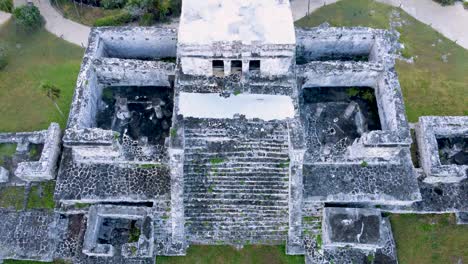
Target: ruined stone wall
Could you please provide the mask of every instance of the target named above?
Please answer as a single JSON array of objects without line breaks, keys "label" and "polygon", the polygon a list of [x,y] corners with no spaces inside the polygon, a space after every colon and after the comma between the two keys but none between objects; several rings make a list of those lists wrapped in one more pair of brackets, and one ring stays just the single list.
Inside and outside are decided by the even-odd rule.
[{"label": "ruined stone wall", "polygon": [[178,56],[181,60],[181,66],[183,74],[198,76],[209,76],[213,75],[212,66],[212,60],[224,60],[224,70],[226,75],[230,74],[231,70],[230,64],[231,60],[241,60],[243,63],[243,73],[248,74],[249,60],[260,60],[260,72],[263,77],[287,75],[294,63],[295,45],[243,45],[239,43],[217,43],[214,45],[185,45],[179,44],[178,49]]},{"label": "ruined stone wall", "polygon": [[[38,144],[43,145],[41,153],[39,153],[39,160],[35,161],[28,161],[27,159],[18,163],[14,171],[13,175],[26,182],[35,181],[44,181],[54,179],[56,175],[57,163],[61,150],[61,131],[59,125],[56,123],[52,123],[47,130],[31,132],[5,133],[0,133],[0,143],[13,143],[17,144],[17,153],[25,157],[30,156],[29,149],[31,144]],[[8,182],[10,173],[6,174],[6,170],[2,170],[2,182]]]},{"label": "ruined stone wall", "polygon": [[111,58],[132,59],[146,59],[169,58],[175,58],[177,50],[177,30],[168,28],[154,27],[103,27],[99,29],[101,31],[100,38],[104,46],[104,52],[103,57]]},{"label": "ruined stone wall", "polygon": [[327,23],[318,27],[308,29],[300,28],[296,29],[296,53],[298,63],[306,63],[312,61],[341,60],[374,62],[383,63],[391,62],[391,53],[397,48],[394,44],[398,36],[393,32],[385,30],[362,27],[341,28],[329,27]]},{"label": "ruined stone wall", "polygon": [[94,60],[94,66],[100,86],[153,86],[170,87],[171,85],[168,76],[173,76],[175,71],[175,63],[170,63],[158,61],[145,61],[129,59],[124,60],[113,58],[100,58]]},{"label": "ruined stone wall", "polygon": [[[89,128],[95,126],[95,116],[97,112],[98,102],[101,97],[103,85],[117,85],[121,84],[132,85],[137,85],[150,82],[149,79],[154,79],[153,84],[167,84],[168,80],[163,76],[172,72],[171,64],[160,62],[141,61],[137,63],[132,59],[153,60],[175,57],[177,46],[177,32],[172,29],[153,27],[149,28],[133,27],[103,27],[93,29],[89,38],[89,44],[84,56],[76,87],[68,122],[67,128]],[[153,75],[140,79],[144,74],[154,71]]]},{"label": "ruined stone wall", "polygon": [[409,146],[411,140],[400,87],[398,77],[394,71],[384,71],[384,67],[379,63],[347,62],[334,61],[332,62],[311,62],[304,65],[299,65],[297,69],[299,79],[302,85],[301,89],[320,87],[339,87],[368,86],[374,88],[376,98],[378,107],[382,131],[371,131],[362,137],[363,144],[368,145],[404,145]]}]

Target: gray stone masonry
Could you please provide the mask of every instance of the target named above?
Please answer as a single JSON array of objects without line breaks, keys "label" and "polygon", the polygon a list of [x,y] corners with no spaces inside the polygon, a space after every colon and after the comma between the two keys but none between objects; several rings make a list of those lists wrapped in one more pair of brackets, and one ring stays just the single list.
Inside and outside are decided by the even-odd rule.
[{"label": "gray stone masonry", "polygon": [[185,122],[184,202],[185,208],[186,230],[190,243],[214,244],[218,243],[240,245],[249,243],[272,244],[284,243],[288,230],[288,187],[289,177],[288,173],[290,165],[287,128],[285,123],[280,121],[265,122],[260,120],[230,119],[217,120],[211,119],[199,119],[187,118]]},{"label": "gray stone masonry", "polygon": [[9,181],[9,171],[6,169],[2,167],[0,167],[0,183],[4,183]]},{"label": "gray stone masonry", "polygon": [[[130,207],[97,205],[90,208],[86,231],[83,246],[83,253],[89,256],[106,257],[113,257],[118,252],[125,258],[154,258],[154,240],[153,221],[147,209],[143,207]],[[109,225],[104,225],[104,221],[109,219],[139,220],[137,225],[139,237],[137,241],[123,242],[120,248],[116,249],[114,245],[110,244],[105,244],[99,243],[98,239],[102,239],[102,237],[109,235],[115,235],[111,228],[119,228],[117,223],[115,226]],[[108,240],[113,240],[110,236]],[[105,232],[111,232],[108,234]]]},{"label": "gray stone masonry", "polygon": [[56,228],[57,226],[58,216],[49,211],[41,211],[37,210],[31,211],[12,211],[5,209],[0,209],[0,260],[7,259],[37,260],[40,261],[52,261],[57,241],[58,232]]},{"label": "gray stone masonry", "polygon": [[[33,132],[3,133],[0,134],[0,143],[13,143],[17,144],[17,154],[21,156],[20,161],[10,174],[25,182],[40,181],[46,181],[56,178],[57,163],[61,150],[61,133],[59,125],[56,123],[52,123],[47,130]],[[39,160],[29,161],[30,155],[29,150],[32,144],[42,145],[41,152],[37,154],[39,157]]]},{"label": "gray stone masonry", "polygon": [[396,252],[396,248],[392,233],[389,219],[386,217],[381,217],[379,210],[371,209],[343,208],[325,208],[323,223],[324,227],[321,239],[305,239],[306,257],[306,263],[311,264],[325,264],[338,263],[348,264],[357,263],[374,264],[383,263],[394,264],[398,263]]},{"label": "gray stone masonry", "polygon": [[466,160],[468,146],[462,147],[461,148],[456,145],[452,149],[453,154],[449,153],[450,157],[456,153],[461,156],[465,155],[465,161],[460,161],[465,164],[442,164],[441,159],[442,149],[439,149],[438,140],[445,138],[459,138],[468,142],[468,116],[450,117],[444,117],[424,116],[419,119],[416,131],[420,156],[421,165],[426,175],[425,182],[430,183],[435,183],[439,182],[444,183],[459,182],[465,180],[468,175],[468,161]]}]

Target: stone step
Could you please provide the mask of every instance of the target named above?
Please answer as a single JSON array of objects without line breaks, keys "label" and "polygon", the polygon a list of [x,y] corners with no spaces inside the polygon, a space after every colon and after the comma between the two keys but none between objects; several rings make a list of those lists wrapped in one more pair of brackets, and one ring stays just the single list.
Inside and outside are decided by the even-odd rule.
[{"label": "stone step", "polygon": [[187,172],[193,171],[196,173],[202,170],[214,171],[214,170],[222,172],[230,172],[242,174],[268,174],[275,173],[273,174],[282,173],[287,173],[289,169],[289,165],[287,163],[281,164],[274,163],[268,164],[246,164],[248,163],[240,164],[233,164],[231,167],[231,164],[222,164],[215,166],[207,166],[207,164],[198,164],[192,163],[192,165],[186,163],[184,166],[184,170]]},{"label": "stone step", "polygon": [[197,188],[203,187],[208,188],[216,188],[217,185],[230,186],[241,188],[245,185],[263,185],[264,188],[268,186],[275,190],[282,190],[283,188],[287,188],[288,180],[287,178],[258,178],[260,177],[254,178],[253,176],[249,177],[230,177],[226,176],[214,177],[209,176],[209,178],[205,176],[196,179],[191,179],[184,182],[186,190],[192,187]]},{"label": "stone step", "polygon": [[[257,148],[267,150],[284,149],[288,150],[288,143],[283,140],[272,140],[270,141],[256,141],[248,142],[242,141],[244,142],[234,141],[236,142],[231,141],[230,143],[233,144],[233,148],[239,151],[244,150],[248,150],[253,148]],[[185,140],[188,151],[203,149],[201,148],[206,147],[210,140],[200,139],[186,139]]]},{"label": "stone step", "polygon": [[[248,151],[226,152],[222,152],[222,158],[231,160],[234,159],[241,159],[246,157],[269,158],[276,158],[289,159],[289,153],[285,152],[260,151],[257,150],[253,151]],[[209,153],[189,152],[185,152],[185,159],[201,159],[199,158],[208,159],[219,158],[221,153]]]},{"label": "stone step", "polygon": [[[185,214],[186,221],[203,221],[207,220],[214,221],[222,221],[227,223],[240,222],[246,222],[250,221],[257,222],[261,221],[262,222],[269,221],[277,223],[283,221],[287,222],[288,217],[288,213],[284,212],[280,214],[278,212],[270,213],[263,213],[265,212],[255,214],[252,212],[248,213],[240,212],[227,212],[219,210],[201,210],[196,214]],[[237,221],[233,221],[234,218]]]},{"label": "stone step", "polygon": [[288,194],[263,194],[241,193],[194,193],[186,200],[187,202],[194,201],[198,201],[201,199],[209,199],[211,204],[215,204],[218,200],[228,200],[232,201],[241,200],[245,201],[247,203],[254,203],[266,201],[276,202],[277,201],[282,201],[288,198]]},{"label": "stone step", "polygon": [[202,186],[189,186],[185,189],[193,193],[202,193],[211,192],[216,194],[221,192],[224,193],[261,193],[268,194],[272,193],[281,194],[289,194],[289,189],[287,185],[282,186],[278,186],[274,189],[268,187],[249,186],[244,185],[240,186],[229,186],[211,185],[207,186],[206,185]]}]

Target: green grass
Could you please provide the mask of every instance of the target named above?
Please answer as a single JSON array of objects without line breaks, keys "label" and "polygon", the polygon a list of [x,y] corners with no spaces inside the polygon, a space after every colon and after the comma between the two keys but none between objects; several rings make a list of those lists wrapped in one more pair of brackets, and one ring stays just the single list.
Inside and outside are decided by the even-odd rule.
[{"label": "green grass", "polygon": [[210,161],[211,164],[214,165],[220,164],[224,162],[224,159],[220,157],[214,157],[216,158],[211,158]]},{"label": "green grass", "polygon": [[[468,115],[468,102],[466,98],[468,78],[468,51],[443,36],[428,26],[418,21],[400,9],[370,0],[343,0],[333,4],[323,7],[295,23],[299,26],[306,27],[318,26],[324,22],[328,22],[333,26],[366,26],[376,28],[389,28],[390,15],[393,10],[397,10],[406,24],[400,29],[401,37],[400,41],[405,44],[404,56],[417,56],[413,65],[398,60],[396,66],[402,88],[409,121],[416,122],[419,116],[428,115]],[[441,56],[450,53],[447,63],[443,62]]]},{"label": "green grass", "polygon": [[47,181],[49,182],[44,182],[32,187],[29,195],[27,205],[27,209],[41,208],[46,209],[52,209],[56,206],[53,198],[55,186],[55,181]]},{"label": "green grass", "polygon": [[0,208],[8,208],[17,210],[21,210],[23,207],[23,205],[25,197],[25,191],[24,187],[14,187],[11,186],[7,187],[0,187]]},{"label": "green grass", "polygon": [[157,257],[157,264],[217,264],[221,263],[226,264],[296,264],[303,264],[305,260],[303,256],[287,256],[285,253],[285,246],[266,246],[250,245],[246,246],[241,250],[237,250],[233,247],[229,246],[195,246],[190,246],[187,252],[187,256],[181,257]]},{"label": "green grass", "polygon": [[16,153],[16,149],[17,145],[16,144],[12,144],[6,143],[8,144],[0,144],[0,165],[1,167],[4,163],[4,158],[7,157],[11,157]]},{"label": "green grass", "polygon": [[427,264],[432,263],[436,264],[441,263],[468,263],[468,226],[455,224],[456,219],[454,215],[392,215],[390,218],[396,243],[399,262],[403,264],[410,263],[423,263]]},{"label": "green grass", "polygon": [[25,35],[17,30],[12,20],[0,27],[0,43],[7,46],[9,57],[8,65],[0,73],[0,132],[15,131],[30,131],[47,128],[51,122],[58,122],[61,128],[65,128],[66,118],[61,117],[51,101],[39,89],[40,81],[47,80],[61,89],[61,97],[58,101],[59,106],[67,117],[80,65],[84,50],[76,45],[70,44],[58,38],[42,29],[35,33]]},{"label": "green grass", "polygon": [[88,26],[93,26],[97,20],[105,17],[117,15],[121,13],[122,9],[106,9],[98,7],[94,7],[85,5],[76,4],[76,8],[72,0],[61,0],[55,1],[50,1],[54,6],[66,18]]}]

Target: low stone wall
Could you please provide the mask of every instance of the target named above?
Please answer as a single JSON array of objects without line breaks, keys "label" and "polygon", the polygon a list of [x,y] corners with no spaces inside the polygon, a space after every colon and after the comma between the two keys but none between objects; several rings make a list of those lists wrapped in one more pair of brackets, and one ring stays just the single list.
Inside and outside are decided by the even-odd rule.
[{"label": "low stone wall", "polygon": [[424,171],[427,176],[424,181],[430,183],[443,182],[447,183],[452,182],[458,182],[467,178],[468,164],[462,165],[445,165],[441,164],[437,139],[442,137],[449,138],[459,137],[462,138],[468,138],[468,116],[450,117],[444,117],[426,116],[424,117],[420,117],[418,125],[416,130],[421,164]]},{"label": "low stone wall", "polygon": [[392,56],[400,46],[397,41],[398,33],[385,30],[362,27],[330,27],[327,23],[318,27],[305,29],[306,28],[296,28],[296,49],[298,61],[308,62],[312,61],[337,60],[362,61],[382,63],[387,68],[394,64]]},{"label": "low stone wall", "polygon": [[[47,130],[31,132],[5,133],[0,134],[0,143],[15,143],[18,145],[17,150],[23,152],[27,152],[30,144],[43,144],[42,152],[40,153],[40,157],[38,161],[27,161],[19,162],[14,171],[14,175],[22,180],[27,182],[34,181],[44,181],[54,179],[56,175],[57,163],[61,150],[61,131],[59,125],[56,123],[52,123]],[[3,182],[7,182],[8,178],[6,175],[5,170],[3,170],[2,176]]]},{"label": "low stone wall", "polygon": [[52,123],[49,128],[45,133],[44,146],[39,161],[35,162],[25,162],[19,163],[15,171],[15,175],[20,178],[26,181],[42,181],[54,179],[56,175],[57,166],[57,162],[61,151],[61,131],[59,125],[56,123]]}]

